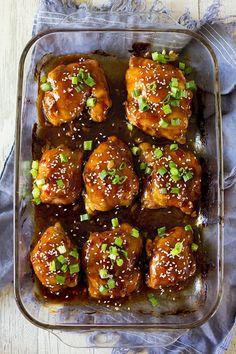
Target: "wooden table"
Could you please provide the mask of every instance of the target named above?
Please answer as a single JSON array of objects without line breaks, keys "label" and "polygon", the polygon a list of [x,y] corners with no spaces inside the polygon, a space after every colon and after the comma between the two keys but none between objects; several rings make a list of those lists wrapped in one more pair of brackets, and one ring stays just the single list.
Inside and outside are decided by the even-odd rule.
[{"label": "wooden table", "polygon": [[[1,118],[0,141],[0,170],[12,144],[14,137],[15,111],[16,96],[17,68],[20,55],[24,46],[31,36],[31,29],[34,16],[39,0],[1,0],[1,11],[0,34],[1,43],[0,58],[0,106]],[[23,317],[16,306],[13,294],[13,287],[10,285],[0,291],[0,354],[70,354],[74,353],[79,354],[87,354],[93,351],[75,349],[66,346],[53,335],[48,332],[33,326]],[[195,18],[201,18],[207,7],[211,4],[212,0],[179,0],[177,1],[167,0],[162,2],[174,11],[173,15],[176,19],[188,7]],[[236,4],[235,0],[224,0],[221,15],[223,16],[236,14]],[[230,348],[226,353],[230,354],[236,353],[236,336]],[[112,352],[111,350],[96,350],[96,353],[104,354]],[[98,5],[101,0],[94,0],[94,4]]]}]

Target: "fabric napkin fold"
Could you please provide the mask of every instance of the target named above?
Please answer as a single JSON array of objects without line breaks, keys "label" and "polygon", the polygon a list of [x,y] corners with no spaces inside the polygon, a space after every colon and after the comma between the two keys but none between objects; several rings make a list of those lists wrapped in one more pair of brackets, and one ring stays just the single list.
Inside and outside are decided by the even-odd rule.
[{"label": "fabric napkin fold", "polygon": [[[195,22],[187,11],[179,20],[180,24],[196,30],[206,39],[207,39],[215,50],[220,66],[220,71],[222,102],[223,120],[224,150],[224,159],[226,176],[225,185],[225,278],[223,299],[217,313],[207,323],[200,327],[187,332],[173,344],[165,348],[156,348],[148,349],[149,354],[165,353],[169,352],[176,353],[222,353],[226,350],[232,335],[232,329],[236,314],[236,266],[235,262],[236,238],[234,234],[236,227],[236,201],[234,197],[236,190],[236,157],[234,145],[236,129],[236,43],[230,35],[236,27],[235,23],[224,23],[224,21],[216,21],[219,8],[219,1],[215,1],[201,22]],[[12,280],[12,259],[13,211],[13,163],[14,147],[6,161],[0,179],[0,239],[1,243],[0,256],[0,288]],[[75,6],[72,1],[67,1],[67,7],[62,0],[42,0],[35,18],[33,33],[52,27],[60,27],[62,23],[69,27],[76,27],[79,21],[85,20],[80,14],[87,12],[87,5]],[[110,5],[101,8],[107,11],[106,18],[110,23],[114,20],[121,21],[122,17],[120,11],[137,11],[144,8],[144,1],[124,1],[120,0]],[[211,87],[204,97],[205,109],[204,113],[207,118],[213,115],[211,100]],[[152,5],[152,11],[156,10],[158,14],[170,14],[169,10],[160,6],[159,1],[154,1]],[[128,348],[119,349],[114,347],[113,354],[128,353]],[[131,346],[134,344],[131,337]],[[201,88],[201,82],[197,83]],[[89,16],[86,20],[89,21]]]}]

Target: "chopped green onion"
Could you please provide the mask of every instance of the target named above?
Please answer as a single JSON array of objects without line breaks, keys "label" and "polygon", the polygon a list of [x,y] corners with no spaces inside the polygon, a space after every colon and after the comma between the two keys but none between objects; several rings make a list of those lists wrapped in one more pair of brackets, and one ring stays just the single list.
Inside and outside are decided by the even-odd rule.
[{"label": "chopped green onion", "polygon": [[104,180],[108,174],[106,170],[104,170],[100,172],[99,175],[100,179]]},{"label": "chopped green onion", "polygon": [[63,188],[64,187],[64,183],[62,179],[58,179],[57,181],[56,179],[56,183],[59,188]]},{"label": "chopped green onion", "polygon": [[39,166],[39,161],[37,160],[33,160],[32,163],[32,167],[31,165],[32,169],[37,170],[38,170]]},{"label": "chopped green onion", "polygon": [[71,80],[73,85],[77,85],[78,83],[78,77],[77,76],[73,76],[72,78],[71,76]]},{"label": "chopped green onion", "polygon": [[119,258],[117,260],[116,258],[116,263],[119,267],[123,265],[124,262],[123,259]]},{"label": "chopped green onion", "polygon": [[128,177],[127,176],[123,176],[115,175],[115,176],[112,181],[112,184],[118,184],[120,185],[124,183]]},{"label": "chopped green onion", "polygon": [[87,214],[81,214],[80,216],[80,220],[81,222],[90,220],[90,215],[86,213]]},{"label": "chopped green onion", "polygon": [[162,108],[163,112],[167,115],[173,112],[172,111],[172,110],[169,104],[165,104],[167,105],[163,105]]},{"label": "chopped green onion", "polygon": [[160,191],[161,194],[167,194],[167,189],[165,188],[161,188]]},{"label": "chopped green onion", "polygon": [[180,93],[181,98],[187,98],[188,96],[188,92],[185,90],[181,90]]},{"label": "chopped green onion", "polygon": [[140,167],[140,170],[145,170],[147,166],[146,163],[142,162],[139,167]]},{"label": "chopped green onion", "polygon": [[157,229],[158,236],[162,237],[163,236],[166,234],[166,227],[165,226]]},{"label": "chopped green onion", "polygon": [[114,242],[116,246],[117,245],[119,247],[121,247],[123,243],[123,241],[121,237],[116,237]]},{"label": "chopped green onion", "polygon": [[163,153],[161,149],[160,148],[156,148],[154,151],[154,153],[155,157],[159,159],[160,158],[163,156]]},{"label": "chopped green onion", "polygon": [[182,252],[183,248],[183,242],[178,242],[174,245],[176,246],[171,250],[170,254],[171,252],[171,255],[175,256],[180,254]]},{"label": "chopped green onion", "polygon": [[180,119],[178,118],[172,118],[171,121],[171,125],[176,126],[180,125]]},{"label": "chopped green onion", "polygon": [[114,176],[116,173],[116,169],[110,169],[108,171],[107,169],[107,173],[111,176]]},{"label": "chopped green onion", "polygon": [[170,147],[170,151],[174,151],[178,150],[178,144],[171,144]]},{"label": "chopped green onion", "polygon": [[58,256],[57,259],[61,264],[63,264],[67,263],[67,259],[68,258],[64,257],[62,254]]},{"label": "chopped green onion", "polygon": [[160,167],[162,168],[159,168],[157,172],[162,176],[163,176],[167,173],[167,169],[164,167]]},{"label": "chopped green onion", "polygon": [[35,198],[34,197],[33,202],[37,205],[41,204],[41,199],[39,198]]},{"label": "chopped green onion", "polygon": [[155,307],[159,305],[159,302],[155,295],[152,293],[148,293],[150,294],[147,294],[148,299],[152,306]]},{"label": "chopped green onion", "polygon": [[68,158],[65,154],[61,153],[59,156],[62,163],[64,163],[68,162]]},{"label": "chopped green onion", "polygon": [[128,176],[120,176],[119,181],[119,183],[117,184],[121,185],[122,184],[127,180]]},{"label": "chopped green onion", "polygon": [[145,174],[151,175],[150,174],[152,173],[152,168],[148,166],[147,166],[145,170]]},{"label": "chopped green onion", "polygon": [[134,97],[137,97],[141,95],[141,90],[139,89],[134,89],[132,93]]},{"label": "chopped green onion", "polygon": [[115,229],[115,227],[118,227],[119,223],[119,222],[118,218],[114,218],[112,219],[111,220],[112,225]]},{"label": "chopped green onion", "polygon": [[171,193],[176,194],[178,194],[180,189],[178,187],[174,187],[172,188],[171,189]]},{"label": "chopped green onion", "polygon": [[79,264],[77,263],[75,264],[73,264],[69,266],[69,270],[71,275],[75,273],[78,273],[80,269]]},{"label": "chopped green onion", "polygon": [[185,231],[193,231],[192,226],[188,224],[188,225],[185,226]]},{"label": "chopped green onion", "polygon": [[56,275],[56,283],[60,285],[63,285],[65,282],[65,277],[64,276]]},{"label": "chopped green onion", "polygon": [[132,131],[133,129],[133,125],[130,123],[128,122],[126,123],[127,125],[128,130]]},{"label": "chopped green onion", "polygon": [[185,68],[185,63],[181,62],[179,62],[179,68],[180,70],[184,70]]},{"label": "chopped green onion", "polygon": [[135,156],[139,154],[140,150],[140,148],[135,146],[134,147],[133,146],[131,150],[133,154],[134,156],[135,154]]},{"label": "chopped green onion", "polygon": [[193,243],[191,245],[191,249],[194,253],[195,252],[198,250],[199,246],[197,244]]},{"label": "chopped green onion", "polygon": [[97,99],[94,97],[89,97],[86,102],[86,107],[94,107],[96,104]]},{"label": "chopped green onion", "polygon": [[78,93],[82,91],[83,89],[84,88],[82,84],[79,85],[75,87],[76,92],[78,92]]},{"label": "chopped green onion", "polygon": [[193,71],[192,67],[187,67],[184,72],[186,76],[187,75],[188,75],[192,73]]},{"label": "chopped green onion", "polygon": [[107,286],[103,285],[102,284],[99,288],[99,292],[103,294],[105,294],[109,291],[108,290]]},{"label": "chopped green onion", "polygon": [[169,58],[169,56],[167,55],[156,52],[153,52],[152,55],[152,59],[153,61],[157,61],[161,63],[166,64],[168,62]]},{"label": "chopped green onion", "polygon": [[104,244],[101,245],[101,249],[104,253],[106,250],[108,245],[104,243]]},{"label": "chopped green onion", "polygon": [[101,279],[105,279],[109,277],[107,269],[104,268],[99,270],[99,274],[101,278]]},{"label": "chopped green onion", "polygon": [[128,258],[128,251],[124,250],[121,250],[121,251],[126,259]]},{"label": "chopped green onion", "polygon": [[178,100],[172,100],[171,102],[170,100],[170,105],[173,107],[179,107],[180,105],[180,101]]},{"label": "chopped green onion", "polygon": [[52,272],[56,271],[56,265],[55,260],[54,260],[50,262],[49,265],[49,270]]},{"label": "chopped green onion", "polygon": [[175,98],[180,98],[181,96],[181,92],[178,88],[174,87],[171,87],[171,96],[173,96]]},{"label": "chopped green onion", "polygon": [[89,151],[92,150],[93,142],[94,141],[90,140],[88,141],[84,141],[83,146],[83,147],[85,151]]},{"label": "chopped green onion", "polygon": [[69,255],[77,259],[79,258],[79,255],[77,250],[76,249],[72,249],[74,250],[70,251]]},{"label": "chopped green onion", "polygon": [[34,180],[36,178],[38,174],[38,170],[34,169],[31,169],[30,172]]},{"label": "chopped green onion", "polygon": [[93,78],[92,78],[90,74],[89,73],[87,77],[84,81],[89,87],[93,87],[96,83]]},{"label": "chopped green onion", "polygon": [[174,87],[178,88],[178,79],[176,78],[171,78],[170,87]]},{"label": "chopped green onion", "polygon": [[47,81],[47,77],[44,75],[40,77],[42,78],[40,79],[41,83],[46,83]]},{"label": "chopped green onion", "polygon": [[87,75],[84,70],[85,69],[80,68],[77,76],[79,81],[82,82],[83,82],[83,81],[86,77]]},{"label": "chopped green onion", "polygon": [[40,197],[40,189],[36,186],[34,186],[32,192],[33,198],[36,199]]},{"label": "chopped green onion", "polygon": [[115,280],[111,278],[109,279],[107,284],[109,289],[114,289],[115,287]]},{"label": "chopped green onion", "polygon": [[58,252],[61,254],[62,254],[66,253],[66,249],[65,245],[61,245],[57,247]]},{"label": "chopped green onion", "polygon": [[68,269],[68,265],[66,264],[64,264],[61,268],[61,270],[65,273]]},{"label": "chopped green onion", "polygon": [[187,171],[187,173],[183,175],[183,180],[186,182],[191,179],[192,179],[194,174],[193,173],[189,171],[188,173]]},{"label": "chopped green onion", "polygon": [[147,88],[151,91],[155,91],[157,88],[157,86],[155,82],[154,82],[150,84],[147,84]]},{"label": "chopped green onion", "polygon": [[174,167],[170,169],[170,174],[176,176],[180,175],[179,174],[179,170],[175,167]]},{"label": "chopped green onion", "polygon": [[120,165],[118,169],[121,170],[122,170],[126,167],[126,163],[123,161]]},{"label": "chopped green onion", "polygon": [[40,85],[41,90],[45,92],[53,90],[52,89],[52,87],[50,82],[47,82]]},{"label": "chopped green onion", "polygon": [[160,121],[159,125],[160,123],[160,127],[165,128],[167,128],[169,125],[169,123],[163,119],[161,117]]},{"label": "chopped green onion", "polygon": [[171,179],[176,182],[180,180],[181,178],[180,174],[179,173],[175,175],[173,174],[171,175]]},{"label": "chopped green onion", "polygon": [[141,112],[145,112],[150,109],[150,107],[147,102],[145,98],[140,97],[139,99],[138,97],[138,101],[139,109]]},{"label": "chopped green onion", "polygon": [[171,168],[175,168],[178,166],[172,161],[169,162],[169,167]]},{"label": "chopped green onion", "polygon": [[170,100],[170,94],[166,94],[168,95],[164,98],[163,103],[163,104],[167,104]]},{"label": "chopped green onion", "polygon": [[139,230],[135,228],[132,228],[131,235],[132,236],[136,238],[140,237],[139,236]]},{"label": "chopped green onion", "polygon": [[194,80],[192,80],[186,83],[186,89],[192,90],[196,90],[197,88],[196,84]]}]

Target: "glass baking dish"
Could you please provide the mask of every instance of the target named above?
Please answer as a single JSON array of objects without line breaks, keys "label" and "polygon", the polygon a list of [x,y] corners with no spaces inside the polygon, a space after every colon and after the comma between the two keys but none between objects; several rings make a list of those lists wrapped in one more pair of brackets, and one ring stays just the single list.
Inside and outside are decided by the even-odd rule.
[{"label": "glass baking dish", "polygon": [[[221,108],[220,103],[218,67],[216,57],[211,47],[202,37],[188,30],[187,29],[147,29],[143,30],[131,29],[86,29],[76,30],[66,29],[50,30],[35,37],[29,42],[24,50],[20,61],[18,85],[16,139],[15,178],[15,294],[18,305],[23,314],[34,324],[48,329],[69,330],[82,330],[86,333],[103,333],[107,329],[120,333],[128,330],[137,333],[161,330],[183,330],[193,328],[202,324],[214,314],[219,304],[222,295],[223,261],[223,188]],[[29,254],[34,225],[33,213],[31,201],[31,178],[29,173],[32,156],[32,128],[37,119],[36,101],[37,97],[37,83],[34,79],[35,65],[47,54],[60,55],[72,53],[88,53],[97,50],[110,53],[123,60],[127,60],[130,55],[130,51],[134,42],[147,42],[151,44],[151,51],[174,50],[182,56],[191,60],[192,67],[196,69],[195,81],[201,86],[198,96],[202,100],[205,91],[212,91],[212,116],[206,119],[195,112],[189,127],[188,141],[204,162],[204,169],[203,180],[208,175],[207,190],[207,199],[204,195],[197,222],[200,232],[202,250],[206,251],[206,256],[204,264],[208,271],[198,273],[188,287],[175,294],[176,299],[162,298],[159,308],[150,308],[146,301],[134,305],[129,312],[125,310],[116,311],[100,306],[47,303],[43,298],[38,296],[32,277],[32,272],[29,260]],[[81,347],[90,345],[81,342]]]}]

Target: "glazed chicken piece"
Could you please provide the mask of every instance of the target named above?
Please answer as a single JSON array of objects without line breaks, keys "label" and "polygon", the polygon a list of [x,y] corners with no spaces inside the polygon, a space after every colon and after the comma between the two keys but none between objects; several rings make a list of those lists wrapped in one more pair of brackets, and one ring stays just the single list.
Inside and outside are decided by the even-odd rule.
[{"label": "glazed chicken piece", "polygon": [[133,169],[133,165],[132,156],[128,146],[116,137],[112,136],[102,143],[94,150],[85,166],[83,174],[86,189],[85,202],[87,212],[92,214],[95,210],[102,211],[107,211],[120,206],[129,206],[132,202],[134,196],[138,193],[139,183],[138,179]]},{"label": "glazed chicken piece", "polygon": [[188,125],[188,119],[191,115],[191,101],[193,95],[191,91],[186,89],[186,80],[181,70],[170,64],[159,64],[150,59],[132,56],[129,63],[129,68],[126,73],[126,79],[128,95],[126,105],[126,112],[128,120],[133,124],[146,133],[150,135],[158,138],[162,137],[177,141],[182,144],[186,141],[185,135]]},{"label": "glazed chicken piece", "polygon": [[33,184],[33,196],[36,191],[36,204],[39,204],[40,202],[52,204],[70,204],[76,201],[81,192],[82,186],[82,161],[83,153],[79,150],[72,151],[68,147],[60,146],[59,147],[45,150],[38,165],[38,173]]},{"label": "glazed chicken piece", "polygon": [[140,156],[141,161],[150,169],[150,174],[145,176],[143,187],[143,193],[141,198],[142,208],[157,209],[173,206],[181,209],[182,212],[186,214],[192,214],[194,210],[194,203],[199,199],[201,191],[201,166],[195,155],[190,151],[179,148],[178,144],[167,145],[160,147],[151,146],[149,143],[142,143],[140,146],[141,155]]},{"label": "glazed chicken piece", "polygon": [[111,100],[109,94],[109,90],[103,70],[96,60],[81,58],[78,62],[58,66],[48,73],[46,85],[42,83],[41,88],[45,90],[43,101],[43,108],[46,116],[50,123],[57,126],[75,119],[83,112],[85,108],[88,109],[91,119],[96,122],[101,122],[105,120],[108,109],[111,107]]},{"label": "glazed chicken piece", "polygon": [[43,286],[47,287],[50,291],[54,293],[69,287],[75,287],[78,282],[78,275],[80,268],[80,262],[78,252],[76,248],[72,243],[60,224],[61,223],[56,223],[55,225],[48,228],[47,229],[42,236],[31,253],[30,257],[34,271]]},{"label": "glazed chicken piece", "polygon": [[148,239],[146,243],[146,249],[147,255],[150,259],[149,264],[149,272],[146,277],[146,282],[149,287],[155,289],[177,285],[179,283],[184,281],[195,273],[196,269],[196,263],[195,258],[191,250],[191,246],[193,242],[193,230],[186,231],[184,227],[176,227],[168,231],[164,237],[157,236],[153,241]]},{"label": "glazed chicken piece", "polygon": [[129,224],[123,224],[112,230],[99,233],[100,232],[91,233],[88,241],[84,244],[82,254],[82,260],[88,283],[90,296],[96,298],[117,298],[127,296],[139,288],[141,277],[141,273],[138,264],[142,249],[142,239],[137,229],[133,229]]}]

